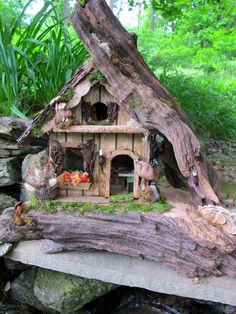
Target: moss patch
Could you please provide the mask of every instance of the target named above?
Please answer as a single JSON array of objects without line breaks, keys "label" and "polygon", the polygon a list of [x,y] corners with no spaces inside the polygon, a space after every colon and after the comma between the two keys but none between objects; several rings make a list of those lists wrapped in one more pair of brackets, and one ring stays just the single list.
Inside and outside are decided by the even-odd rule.
[{"label": "moss patch", "polygon": [[87,2],[87,0],[77,0],[77,3],[83,7],[85,7],[85,6]]},{"label": "moss patch", "polygon": [[41,138],[43,135],[42,128],[42,124],[40,124],[36,126],[34,128],[33,126],[32,132],[32,136],[36,138]]},{"label": "moss patch", "polygon": [[169,205],[163,200],[153,204],[145,204],[137,203],[133,198],[132,194],[125,195],[114,195],[109,198],[110,203],[106,205],[91,204],[73,203],[72,202],[62,203],[56,201],[52,201],[48,200],[42,203],[39,202],[34,196],[30,199],[28,207],[34,210],[40,211],[45,213],[52,214],[61,212],[72,213],[81,215],[87,212],[94,212],[112,214],[119,212],[125,213],[133,211],[140,212],[156,212],[163,213],[169,211],[170,209]]},{"label": "moss patch", "polygon": [[88,77],[89,81],[93,84],[101,84],[103,85],[107,83],[107,80],[106,79],[97,67],[88,75]]},{"label": "moss patch", "polygon": [[135,109],[138,110],[138,109],[142,111],[145,115],[146,116],[148,116],[150,113],[150,109],[145,106],[141,100],[137,93],[133,93],[129,96],[128,103],[129,108],[135,110]]},{"label": "moss patch", "polygon": [[65,94],[61,97],[60,102],[65,102],[66,103],[72,98],[74,94],[72,90],[70,89],[68,89]]}]

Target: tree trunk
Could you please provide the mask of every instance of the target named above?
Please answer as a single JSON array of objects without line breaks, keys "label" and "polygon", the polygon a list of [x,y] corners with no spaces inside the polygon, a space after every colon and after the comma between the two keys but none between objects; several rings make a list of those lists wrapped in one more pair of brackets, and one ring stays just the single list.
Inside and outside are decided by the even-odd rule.
[{"label": "tree trunk", "polygon": [[69,10],[69,0],[64,0],[63,9],[63,19],[64,23],[67,27],[68,24]]},{"label": "tree trunk", "polygon": [[153,32],[154,30],[154,15],[153,4],[153,0],[149,0],[150,2],[149,6],[150,8],[150,31]]},{"label": "tree trunk", "polygon": [[140,28],[141,20],[142,6],[141,0],[139,0],[138,9],[138,24],[137,27],[139,31]]},{"label": "tree trunk", "polygon": [[137,39],[135,34],[127,33],[104,0],[87,0],[86,5],[82,6],[76,3],[74,12],[71,17],[72,24],[81,40],[93,58],[96,64],[101,72],[107,80],[106,88],[115,99],[119,105],[124,106],[134,119],[144,127],[155,133],[161,133],[172,146],[175,162],[169,166],[182,177],[184,182],[193,190],[197,197],[198,203],[207,202],[220,202],[217,197],[219,181],[213,170],[207,162],[205,158],[200,152],[200,145],[198,140],[191,129],[186,115],[177,104],[167,91],[160,83],[145,63],[137,49]]},{"label": "tree trunk", "polygon": [[174,217],[169,217],[166,215],[154,213],[133,213],[109,215],[109,214],[88,213],[83,216],[64,214],[63,213],[50,215],[39,212],[30,212],[29,216],[33,218],[36,222],[35,226],[27,225],[18,227],[13,225],[13,209],[6,209],[1,216],[0,221],[0,241],[15,242],[23,240],[32,240],[45,239],[43,248],[46,253],[52,253],[64,251],[84,251],[88,250],[107,251],[140,258],[145,258],[159,262],[176,270],[189,277],[214,275],[218,276],[226,274],[236,278],[236,240],[235,236],[227,234],[205,221],[201,218],[193,211],[186,212],[184,216]]}]

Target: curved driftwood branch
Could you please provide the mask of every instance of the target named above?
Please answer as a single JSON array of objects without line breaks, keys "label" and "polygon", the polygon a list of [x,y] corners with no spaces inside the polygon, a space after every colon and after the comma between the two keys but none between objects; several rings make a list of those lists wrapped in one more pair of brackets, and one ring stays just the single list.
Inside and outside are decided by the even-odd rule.
[{"label": "curved driftwood branch", "polygon": [[[149,69],[139,53],[136,46],[137,37],[133,34],[127,33],[118,20],[111,11],[105,0],[87,0],[85,7],[76,3],[74,12],[71,17],[71,21],[79,37],[93,58],[96,64],[108,82],[105,87],[114,97],[117,103],[125,107],[130,113],[142,126],[151,130],[162,134],[172,145],[177,167],[171,166],[175,172],[180,172],[181,177],[186,184],[194,190],[200,198],[197,202],[201,203],[202,199],[213,201],[218,200],[216,196],[218,184],[214,182],[218,180],[216,177],[212,178],[209,170],[206,165],[205,159],[200,153],[200,145],[189,125],[186,115]],[[193,181],[194,161],[197,157],[201,157],[199,162],[201,170],[200,176],[204,175],[205,179],[210,182],[210,193],[207,193],[205,185],[198,185]]]},{"label": "curved driftwood branch", "polygon": [[218,276],[226,274],[230,276],[236,277],[236,237],[223,232],[208,223],[193,212],[188,215],[181,217],[169,217],[166,215],[154,213],[131,213],[110,215],[106,214],[88,213],[83,216],[63,214],[64,213],[49,215],[38,212],[31,211],[28,215],[36,221],[36,226],[27,225],[18,227],[13,225],[13,209],[6,209],[0,219],[0,241],[15,242],[22,240],[43,239],[48,239],[44,245],[44,249],[49,253],[65,251],[103,250],[141,258],[145,258],[160,262],[184,274],[189,277],[200,276],[214,275]]}]

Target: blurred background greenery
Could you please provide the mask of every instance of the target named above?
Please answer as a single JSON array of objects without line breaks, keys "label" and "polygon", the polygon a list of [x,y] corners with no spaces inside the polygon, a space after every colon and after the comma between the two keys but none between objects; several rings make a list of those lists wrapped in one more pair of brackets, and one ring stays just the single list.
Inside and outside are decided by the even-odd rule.
[{"label": "blurred background greenery", "polygon": [[[156,76],[166,87],[188,114],[195,132],[202,138],[210,138],[235,140],[236,132],[236,9],[234,0],[116,0],[107,0],[117,17],[121,19],[125,16],[127,30],[136,32],[138,36],[138,47],[145,60]],[[1,81],[0,98],[0,115],[14,115],[20,117],[34,117],[58,92],[80,64],[84,62],[88,55],[75,33],[68,20],[68,15],[73,6],[74,0],[67,0],[41,1],[41,9],[36,13],[34,9],[36,1],[14,0],[0,0],[0,77]]]}]

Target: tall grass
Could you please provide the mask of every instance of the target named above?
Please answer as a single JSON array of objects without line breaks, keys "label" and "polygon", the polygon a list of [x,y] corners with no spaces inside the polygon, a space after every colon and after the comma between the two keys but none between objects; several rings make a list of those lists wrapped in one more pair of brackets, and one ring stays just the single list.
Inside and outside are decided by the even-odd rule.
[{"label": "tall grass", "polygon": [[236,136],[236,106],[235,102],[236,98],[236,84],[231,79],[228,83],[226,79],[226,74],[221,78],[220,73],[214,74],[210,76],[203,73],[199,73],[194,75],[189,74],[189,75],[179,72],[165,72],[161,75],[160,79],[170,92],[177,100],[187,113],[189,117],[195,132],[200,138],[212,138],[226,140],[235,140]]},{"label": "tall grass", "polygon": [[72,29],[66,29],[62,21],[59,20],[55,8],[51,6],[47,1],[43,7],[27,26],[22,26],[22,19],[25,9],[22,14],[9,24],[0,20],[0,78],[2,87],[0,90],[0,114],[5,115],[15,115],[19,117],[29,116],[40,111],[48,101],[55,96],[76,69],[88,56],[86,51],[81,43],[76,36]]}]

